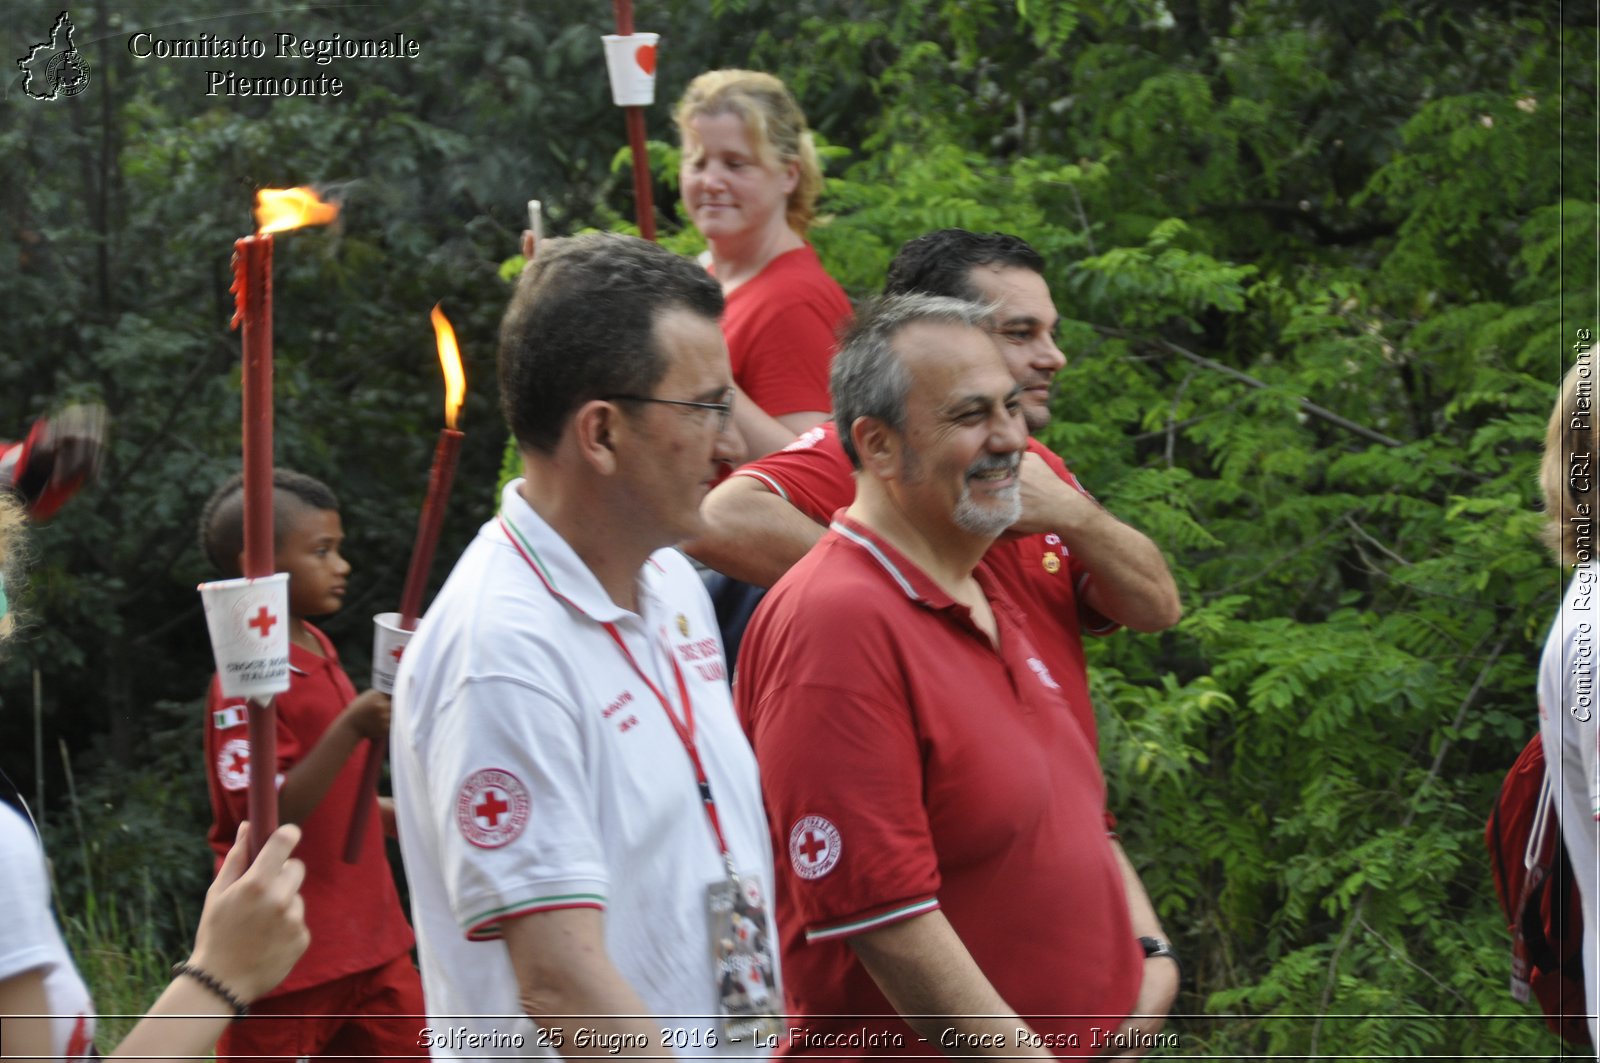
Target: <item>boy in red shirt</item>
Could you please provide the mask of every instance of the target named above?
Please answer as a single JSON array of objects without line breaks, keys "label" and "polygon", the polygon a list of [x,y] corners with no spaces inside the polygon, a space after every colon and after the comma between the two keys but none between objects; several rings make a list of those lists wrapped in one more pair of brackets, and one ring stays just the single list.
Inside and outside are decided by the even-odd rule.
[{"label": "boy in red shirt", "polygon": [[[361,758],[351,756],[368,738],[386,742],[391,699],[373,689],[357,694],[327,637],[304,618],[331,614],[341,607],[350,567],[338,552],[343,536],[337,498],[325,484],[304,475],[279,468],[274,474],[275,570],[288,573],[291,688],[276,697],[277,771],[280,821],[301,824],[304,834],[297,855],[307,865],[302,894],[312,945],[277,990],[252,1004],[250,1017],[233,1024],[218,1043],[217,1058],[289,1058],[345,1055],[378,1058],[426,1057],[418,1045],[419,1016],[425,1014],[419,976],[409,957],[413,937],[400,906],[378,823],[393,823],[392,804],[382,799],[353,865],[342,860],[345,832],[355,803],[380,801],[361,787]],[[205,750],[214,820],[208,838],[220,861],[245,814],[251,765],[246,702],[222,698],[215,676],[208,697]],[[243,548],[242,477],[235,476],[213,493],[200,518],[201,545],[208,558],[227,577],[241,575]]]}]

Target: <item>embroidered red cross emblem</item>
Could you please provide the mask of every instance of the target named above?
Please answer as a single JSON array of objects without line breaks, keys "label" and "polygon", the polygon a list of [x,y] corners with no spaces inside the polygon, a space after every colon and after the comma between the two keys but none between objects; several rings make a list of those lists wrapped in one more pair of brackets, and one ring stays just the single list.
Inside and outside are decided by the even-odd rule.
[{"label": "embroidered red cross emblem", "polygon": [[247,626],[257,628],[261,637],[268,637],[270,630],[278,621],[277,617],[269,613],[267,607],[263,605],[259,609],[258,614],[247,622]]},{"label": "embroidered red cross emblem", "polygon": [[231,770],[237,773],[242,773],[248,765],[248,755],[236,751],[232,756]]},{"label": "embroidered red cross emblem", "polygon": [[488,826],[492,828],[498,826],[498,820],[499,816],[509,810],[510,806],[497,795],[493,789],[485,791],[485,798],[482,804],[475,806],[473,810],[476,815],[488,821]]},{"label": "embroidered red cross emblem", "polygon": [[798,848],[805,857],[808,863],[816,863],[819,854],[827,848],[826,843],[813,832],[808,830],[803,841]]}]

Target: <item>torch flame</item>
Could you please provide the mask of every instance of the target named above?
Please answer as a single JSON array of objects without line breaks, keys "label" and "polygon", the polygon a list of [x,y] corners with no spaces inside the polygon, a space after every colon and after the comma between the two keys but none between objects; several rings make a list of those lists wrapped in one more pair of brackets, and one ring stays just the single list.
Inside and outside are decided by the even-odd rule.
[{"label": "torch flame", "polygon": [[260,234],[289,230],[303,226],[326,224],[333,221],[338,215],[340,205],[321,200],[314,189],[306,186],[289,189],[262,189],[258,191],[255,217]]},{"label": "torch flame", "polygon": [[460,409],[464,401],[466,385],[455,334],[451,324],[436,304],[430,315],[435,331],[440,363],[444,374],[446,386],[445,416],[448,429],[455,429]]}]

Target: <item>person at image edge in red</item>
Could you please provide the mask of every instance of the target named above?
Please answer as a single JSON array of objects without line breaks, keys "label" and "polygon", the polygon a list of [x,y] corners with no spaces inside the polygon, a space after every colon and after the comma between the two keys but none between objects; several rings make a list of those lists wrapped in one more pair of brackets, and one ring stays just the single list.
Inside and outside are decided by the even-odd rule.
[{"label": "person at image edge in red", "polygon": [[[312,945],[277,990],[253,1004],[251,1016],[230,1026],[218,1044],[218,1060],[265,1056],[295,1059],[343,1054],[391,1059],[427,1057],[418,1043],[419,1017],[424,1011],[420,979],[409,957],[414,937],[402,911],[387,859],[380,824],[393,826],[392,803],[383,798],[354,864],[343,861],[344,836],[355,803],[380,800],[361,788],[363,739],[387,741],[390,698],[370,689],[358,695],[328,638],[305,618],[332,614],[341,607],[351,566],[339,555],[343,532],[336,496],[325,484],[302,474],[278,468],[274,473],[275,571],[288,572],[291,688],[275,698],[280,819],[304,828],[298,854],[307,867],[302,893]],[[207,704],[205,751],[214,821],[207,838],[220,859],[246,812],[251,763],[245,703],[222,698],[214,676]],[[201,517],[201,542],[208,559],[227,577],[239,576],[243,560],[243,482],[237,475],[213,493]]]}]

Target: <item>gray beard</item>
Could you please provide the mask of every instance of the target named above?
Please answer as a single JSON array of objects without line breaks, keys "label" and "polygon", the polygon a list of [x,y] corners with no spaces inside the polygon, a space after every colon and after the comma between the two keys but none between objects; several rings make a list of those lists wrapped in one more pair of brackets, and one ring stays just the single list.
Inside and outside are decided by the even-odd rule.
[{"label": "gray beard", "polygon": [[954,522],[966,532],[981,537],[996,538],[1019,520],[1022,514],[1022,502],[1020,496],[1020,485],[1013,485],[990,506],[982,506],[973,498],[969,487],[965,488],[953,514]]}]

